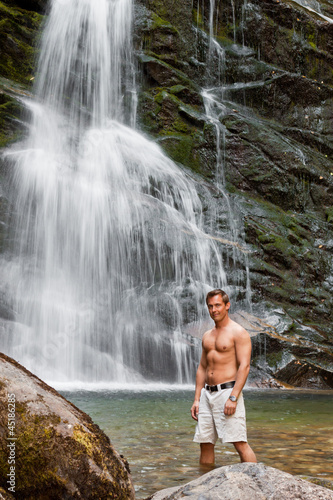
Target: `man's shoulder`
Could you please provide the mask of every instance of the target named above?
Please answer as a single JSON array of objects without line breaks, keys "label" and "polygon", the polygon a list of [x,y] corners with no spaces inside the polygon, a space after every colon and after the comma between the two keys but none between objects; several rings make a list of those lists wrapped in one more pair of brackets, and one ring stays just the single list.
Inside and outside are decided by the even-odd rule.
[{"label": "man's shoulder", "polygon": [[209,330],[208,330],[203,334],[202,338],[203,340],[209,336],[213,332],[214,328],[213,328]]},{"label": "man's shoulder", "polygon": [[241,338],[245,339],[246,338],[250,338],[250,336],[246,329],[238,323],[234,321],[229,318],[230,320],[229,326],[230,324],[230,329],[235,337],[236,338]]}]

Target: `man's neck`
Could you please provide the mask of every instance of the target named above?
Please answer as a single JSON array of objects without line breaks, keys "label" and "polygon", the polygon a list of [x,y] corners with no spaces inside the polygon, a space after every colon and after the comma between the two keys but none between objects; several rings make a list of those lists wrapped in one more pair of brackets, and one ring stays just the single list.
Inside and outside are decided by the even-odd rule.
[{"label": "man's neck", "polygon": [[230,321],[228,314],[226,314],[226,315],[223,319],[219,321],[215,321],[215,327],[216,329],[220,329],[226,326]]}]

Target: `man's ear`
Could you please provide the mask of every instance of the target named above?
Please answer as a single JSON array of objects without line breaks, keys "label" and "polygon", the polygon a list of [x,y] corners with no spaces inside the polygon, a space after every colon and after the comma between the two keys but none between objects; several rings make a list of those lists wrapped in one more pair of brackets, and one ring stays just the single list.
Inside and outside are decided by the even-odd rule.
[{"label": "man's ear", "polygon": [[226,305],[226,310],[229,310],[231,306],[231,304],[229,301]]}]

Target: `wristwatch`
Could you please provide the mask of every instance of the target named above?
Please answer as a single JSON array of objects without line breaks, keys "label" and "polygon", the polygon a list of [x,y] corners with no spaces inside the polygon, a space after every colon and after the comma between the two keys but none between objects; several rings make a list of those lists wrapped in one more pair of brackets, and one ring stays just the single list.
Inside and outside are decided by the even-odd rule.
[{"label": "wristwatch", "polygon": [[237,402],[237,398],[235,396],[231,395],[230,397],[229,395],[229,399],[233,402]]}]

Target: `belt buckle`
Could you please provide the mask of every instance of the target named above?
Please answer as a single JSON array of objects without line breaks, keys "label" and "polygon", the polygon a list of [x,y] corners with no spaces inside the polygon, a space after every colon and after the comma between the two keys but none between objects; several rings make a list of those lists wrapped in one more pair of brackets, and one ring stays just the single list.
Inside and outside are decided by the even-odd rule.
[{"label": "belt buckle", "polygon": [[218,386],[216,385],[212,386],[210,386],[210,390],[211,392],[215,392],[218,391]]}]

